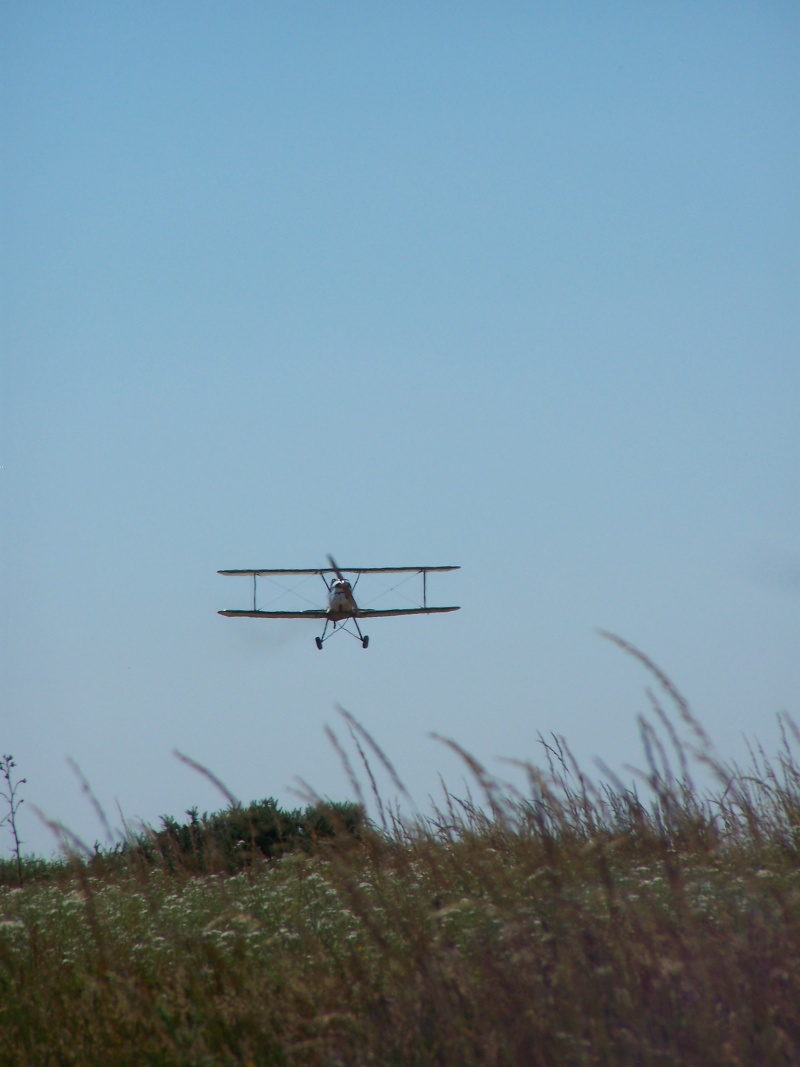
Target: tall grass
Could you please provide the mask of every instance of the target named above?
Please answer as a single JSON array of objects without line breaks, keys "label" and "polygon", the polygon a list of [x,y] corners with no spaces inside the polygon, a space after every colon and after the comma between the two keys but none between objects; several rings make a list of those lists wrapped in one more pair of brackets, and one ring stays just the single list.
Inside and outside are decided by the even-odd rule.
[{"label": "tall grass", "polygon": [[[757,748],[747,769],[720,762],[686,704],[664,676],[654,674],[678,727],[652,693],[653,715],[640,723],[644,760],[639,780],[625,784],[606,771],[597,782],[581,771],[562,737],[542,738],[543,766],[521,764],[525,786],[511,787],[451,740],[473,783],[465,796],[447,791],[427,815],[410,818],[378,796],[375,771],[380,764],[403,792],[394,768],[368,732],[347,714],[348,747],[332,736],[363,803],[362,773],[379,811],[375,822],[335,826],[310,847],[266,855],[253,848],[237,867],[226,853],[181,863],[174,849],[118,849],[115,862],[73,856],[56,870],[32,867],[21,888],[10,882],[0,892],[0,1064],[51,1065],[149,1064],[366,1065],[488,1067],[504,1065],[796,1065],[800,1060],[800,766],[792,749],[800,739],[791,720],[780,718],[780,748],[773,758]],[[691,777],[700,767],[712,785],[702,790]]]}]

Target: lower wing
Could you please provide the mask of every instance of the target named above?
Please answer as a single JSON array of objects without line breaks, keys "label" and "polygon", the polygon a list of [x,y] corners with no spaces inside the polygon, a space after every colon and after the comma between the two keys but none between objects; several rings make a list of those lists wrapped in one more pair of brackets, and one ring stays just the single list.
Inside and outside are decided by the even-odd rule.
[{"label": "lower wing", "polygon": [[455,611],[461,609],[457,606],[448,606],[444,607],[423,607],[407,609],[393,609],[385,610],[359,609],[354,613],[357,618],[391,617],[396,616],[438,613]]},{"label": "lower wing", "polygon": [[[219,614],[228,617],[240,617],[286,619],[328,619],[329,612],[323,609],[313,609],[302,611],[272,611],[250,610],[230,610],[220,610]],[[447,607],[425,607],[406,609],[375,610],[358,608],[353,613],[335,613],[340,617],[369,618],[438,613],[459,610],[457,606]]]}]

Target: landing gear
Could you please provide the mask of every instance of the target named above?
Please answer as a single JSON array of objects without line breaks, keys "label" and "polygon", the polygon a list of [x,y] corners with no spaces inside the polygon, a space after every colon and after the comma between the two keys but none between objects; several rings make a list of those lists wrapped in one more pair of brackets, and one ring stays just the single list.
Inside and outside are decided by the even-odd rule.
[{"label": "landing gear", "polygon": [[[355,617],[351,615],[343,618],[334,618],[332,622],[332,627],[330,633],[328,631],[328,626],[332,619],[326,619],[325,625],[323,629],[322,635],[315,638],[315,642],[318,649],[322,650],[324,641],[337,632],[346,632],[360,641],[363,648],[366,649],[369,645],[369,636],[362,634],[357,621]],[[347,626],[351,622],[355,632]]]},{"label": "landing gear", "polygon": [[369,636],[363,635],[359,626],[357,619],[353,616],[352,621],[356,631],[357,637],[361,642],[363,648],[366,649],[369,643]]},{"label": "landing gear", "polygon": [[[322,635],[315,638],[315,642],[318,649],[322,650],[324,640],[325,640],[329,622],[330,621],[327,617],[325,623],[323,630]],[[334,631],[335,629],[335,622],[334,624]]]}]

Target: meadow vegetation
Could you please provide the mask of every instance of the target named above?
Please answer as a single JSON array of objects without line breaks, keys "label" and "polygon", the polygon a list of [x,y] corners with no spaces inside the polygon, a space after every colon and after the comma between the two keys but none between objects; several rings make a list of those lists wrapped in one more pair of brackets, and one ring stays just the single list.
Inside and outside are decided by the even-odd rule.
[{"label": "meadow vegetation", "polygon": [[[271,800],[178,821],[164,817],[160,830],[129,833],[113,847],[82,850],[74,841],[60,861],[13,857],[0,866],[0,1064],[47,1065],[377,1065],[381,1067],[557,1067],[561,1065],[745,1067],[800,1063],[800,767],[794,753],[800,737],[789,717],[779,718],[780,744],[774,757],[755,747],[746,769],[722,762],[671,681],[637,651],[624,645],[650,668],[657,685],[649,718],[640,720],[644,768],[629,784],[602,768],[597,781],[582,772],[562,737],[540,738],[542,765],[520,764],[522,786],[503,781],[454,743],[472,782],[460,797],[444,789],[442,802],[424,815],[402,816],[403,786],[386,756],[362,726],[343,712],[359,773],[336,735],[330,736],[350,776],[356,800],[336,805],[310,795],[307,807],[288,813]],[[374,783],[378,765],[397,787],[398,801],[384,802]]]}]

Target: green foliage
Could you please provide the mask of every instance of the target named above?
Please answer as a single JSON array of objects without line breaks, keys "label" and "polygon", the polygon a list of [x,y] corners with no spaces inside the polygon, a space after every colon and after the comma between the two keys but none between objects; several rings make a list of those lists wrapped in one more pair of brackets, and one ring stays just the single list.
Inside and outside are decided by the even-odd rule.
[{"label": "green foliage", "polygon": [[[187,810],[188,821],[183,823],[168,814],[161,817],[161,828],[128,833],[124,839],[109,848],[96,843],[92,855],[70,852],[65,860],[43,865],[32,856],[22,861],[29,878],[50,877],[76,864],[85,865],[91,875],[100,877],[120,872],[157,867],[187,875],[235,872],[267,860],[274,860],[297,850],[308,853],[321,848],[347,848],[360,840],[368,832],[366,816],[361,805],[350,802],[322,802],[299,809],[283,810],[273,798],[253,802],[247,807],[235,804],[216,812],[199,814],[197,807]],[[9,882],[4,865],[0,861],[0,886]]]},{"label": "green foliage", "polygon": [[134,847],[150,859],[158,858],[173,865],[204,872],[224,870],[230,872],[240,869],[256,859],[276,858],[298,849],[309,852],[324,842],[349,838],[357,839],[365,827],[364,811],[358,804],[344,802],[332,802],[307,806],[303,809],[284,810],[273,798],[253,802],[248,806],[232,805],[221,811],[200,816],[196,808],[188,810],[189,821],[182,824],[170,816],[162,816],[162,829],[136,837]]},{"label": "green foliage", "polygon": [[345,849],[352,847],[371,833],[362,805],[351,802],[319,802],[301,809],[282,809],[273,798],[252,802],[249,806],[233,805],[217,812],[200,814],[196,808],[187,810],[188,821],[182,823],[170,815],[161,816],[161,829],[131,833],[111,847],[96,843],[92,855],[72,850],[58,860],[14,854],[13,859],[0,858],[0,886],[21,885],[23,881],[73,880],[76,866],[85,867],[91,876],[103,877],[126,871],[156,867],[185,874],[233,873],[267,860],[274,860],[296,851],[310,853],[320,849]]},{"label": "green foliage", "polygon": [[[597,785],[580,771],[562,738],[541,739],[546,766],[523,765],[525,788],[511,788],[458,746],[478,798],[450,794],[429,815],[408,822],[381,800],[365,752],[372,751],[403,789],[382,751],[352,718],[346,719],[381,814],[380,830],[366,820],[361,805],[320,804],[285,813],[271,799],[202,816],[192,809],[185,823],[165,817],[161,828],[82,861],[73,857],[55,874],[0,888],[0,1063],[95,1067],[103,1065],[349,1067],[733,1067],[800,1064],[800,766],[791,748],[800,738],[790,719],[781,720],[782,748],[772,761],[759,749],[746,770],[720,763],[680,697],[673,696],[694,747],[683,746],[658,703],[653,704],[661,735],[646,721],[640,723],[646,765],[635,788],[610,779]],[[704,793],[690,779],[692,757],[713,773],[717,786]],[[362,790],[349,762],[348,771],[359,798]]]},{"label": "green foliage", "polygon": [[595,811],[595,832],[587,835],[586,820],[571,831],[566,810],[556,832],[542,831],[527,802],[514,820],[508,796],[503,810],[490,817],[464,800],[418,824],[365,834],[346,849],[298,849],[230,874],[198,873],[195,852],[185,852],[187,861],[106,867],[78,862],[67,877],[0,889],[0,1002],[4,1007],[0,1064],[75,1065],[284,1065],[290,1067],[387,1064],[447,1067],[594,1065],[608,1067],[776,1065],[800,1063],[800,870],[794,858],[770,839],[771,812],[757,826],[746,818],[709,836],[671,834],[650,814],[636,828],[614,835]]}]

